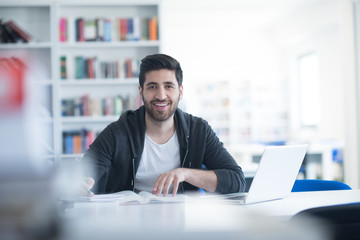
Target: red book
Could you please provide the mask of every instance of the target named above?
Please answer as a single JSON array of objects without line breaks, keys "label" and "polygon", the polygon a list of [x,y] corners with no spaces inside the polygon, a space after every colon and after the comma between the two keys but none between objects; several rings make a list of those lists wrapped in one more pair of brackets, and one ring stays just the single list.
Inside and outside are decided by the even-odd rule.
[{"label": "red book", "polygon": [[59,29],[59,37],[60,42],[66,42],[67,40],[67,19],[65,18],[60,18]]},{"label": "red book", "polygon": [[76,28],[77,32],[76,30],[77,40],[78,42],[82,42],[85,41],[84,30],[84,19],[80,18],[76,20]]},{"label": "red book", "polygon": [[126,18],[122,18],[118,21],[120,21],[120,40],[124,41],[127,40],[127,34],[128,30],[127,27],[128,27],[127,20]]},{"label": "red book", "polygon": [[88,131],[87,132],[86,140],[87,139],[86,145],[86,149],[82,149],[84,150],[87,150],[89,147],[93,142],[95,138],[94,133],[94,132],[90,130]]},{"label": "red book", "polygon": [[95,62],[94,59],[95,61],[94,57],[93,57],[89,58],[89,59],[87,63],[88,65],[88,76],[90,79],[94,79],[95,77],[95,70],[94,66]]},{"label": "red book", "polygon": [[88,94],[86,94],[81,98],[81,102],[83,109],[83,116],[89,116],[91,115],[91,111],[90,100]]},{"label": "red book", "polygon": [[16,110],[22,107],[24,103],[25,95],[24,84],[25,86],[24,77],[25,65],[20,59],[16,58],[0,58],[0,85],[4,90],[0,96],[0,110]]},{"label": "red book", "polygon": [[31,35],[26,32],[17,25],[11,20],[6,23],[24,42],[28,42],[32,39]]},{"label": "red book", "polygon": [[158,24],[157,17],[154,17],[150,20],[149,25],[149,36],[150,40],[158,40]]},{"label": "red book", "polygon": [[126,72],[126,78],[131,78],[133,77],[132,66],[132,61],[131,59],[127,59],[125,62]]}]

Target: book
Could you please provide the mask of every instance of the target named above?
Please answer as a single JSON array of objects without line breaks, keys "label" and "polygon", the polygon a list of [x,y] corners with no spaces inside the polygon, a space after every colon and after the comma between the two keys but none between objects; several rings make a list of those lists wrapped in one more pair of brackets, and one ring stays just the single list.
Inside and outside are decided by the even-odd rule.
[{"label": "book", "polygon": [[75,59],[75,78],[78,79],[84,79],[86,75],[85,62],[85,58],[82,56],[76,56]]},{"label": "book", "polygon": [[127,27],[128,27],[127,23],[127,19],[125,18],[120,18],[119,23],[120,21],[120,40],[123,41],[127,40],[127,30],[128,32]]},{"label": "book", "polygon": [[17,34],[15,34],[15,33],[10,26],[7,23],[3,23],[1,27],[2,29],[2,33],[5,39],[5,42],[8,43],[13,43],[20,42],[21,40]]},{"label": "book", "polygon": [[157,17],[153,17],[153,19],[152,17],[149,23],[149,40],[155,41],[153,40],[158,40],[158,22]]},{"label": "book", "polygon": [[61,56],[60,59],[60,73],[61,79],[67,79],[67,73],[66,60],[66,56]]},{"label": "book", "polygon": [[102,18],[97,18],[95,19],[96,31],[96,41],[104,41],[104,19]]},{"label": "book", "polygon": [[32,36],[17,25],[14,21],[10,20],[7,23],[6,21],[6,25],[9,26],[15,35],[17,35],[22,41],[27,43],[31,41],[32,37]]},{"label": "book", "polygon": [[138,41],[141,40],[141,21],[140,17],[134,17],[133,20],[133,39],[134,41]]},{"label": "book", "polygon": [[61,19],[60,17],[59,28],[59,37],[60,42],[66,42],[68,40],[67,33],[67,18],[62,17]]},{"label": "book", "polygon": [[96,194],[92,197],[81,197],[77,199],[77,201],[90,202],[111,202],[116,201],[120,204],[141,204],[164,203],[180,203],[185,202],[186,196],[182,194],[178,194],[173,197],[171,194],[165,197],[163,195],[157,196],[149,192],[143,191],[136,193],[132,191],[128,190],[107,194]]},{"label": "book", "polygon": [[85,19],[84,22],[84,37],[85,41],[95,41],[97,39],[97,35],[96,24],[95,20],[91,19]]},{"label": "book", "polygon": [[84,42],[85,41],[84,30],[84,19],[82,18],[77,18],[75,22],[76,29],[75,27],[76,35],[76,41],[80,42]]},{"label": "book", "polygon": [[112,35],[111,30],[112,32],[112,24],[110,19],[105,19],[104,22],[104,41],[107,42],[111,42],[112,40]]}]

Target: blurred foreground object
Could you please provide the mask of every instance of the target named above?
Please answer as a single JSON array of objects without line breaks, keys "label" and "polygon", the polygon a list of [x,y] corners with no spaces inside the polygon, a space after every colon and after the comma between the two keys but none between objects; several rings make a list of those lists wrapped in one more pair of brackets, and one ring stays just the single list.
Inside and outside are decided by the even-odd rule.
[{"label": "blurred foreground object", "polygon": [[54,211],[51,190],[51,172],[46,160],[40,157],[41,147],[39,140],[42,134],[38,119],[36,117],[36,108],[32,99],[33,93],[32,88],[27,85],[29,80],[28,67],[20,58],[13,58],[0,58],[0,176],[0,239],[49,239],[56,235],[58,231],[58,225]]}]

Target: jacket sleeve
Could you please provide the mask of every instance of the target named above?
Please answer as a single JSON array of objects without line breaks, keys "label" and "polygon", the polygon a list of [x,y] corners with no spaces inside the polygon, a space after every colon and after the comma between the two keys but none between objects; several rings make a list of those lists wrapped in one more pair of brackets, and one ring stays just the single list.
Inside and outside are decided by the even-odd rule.
[{"label": "jacket sleeve", "polygon": [[218,182],[216,192],[225,194],[228,193],[241,192],[245,191],[245,187],[246,185],[244,175],[242,169],[236,162],[230,154],[225,148],[222,143],[208,124],[206,124],[206,149],[204,159],[204,164],[207,169],[214,171],[217,176]]},{"label": "jacket sleeve", "polygon": [[88,176],[94,178],[95,183],[105,174],[107,174],[111,166],[113,154],[114,154],[114,138],[112,130],[110,124],[98,135],[94,141],[89,147],[82,160],[82,167],[84,176]]}]

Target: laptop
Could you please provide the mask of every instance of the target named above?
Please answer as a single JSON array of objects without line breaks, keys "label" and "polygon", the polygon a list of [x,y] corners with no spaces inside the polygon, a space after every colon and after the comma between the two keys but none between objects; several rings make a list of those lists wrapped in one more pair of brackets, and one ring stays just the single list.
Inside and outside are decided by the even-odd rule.
[{"label": "laptop", "polygon": [[280,199],[286,197],[291,191],[298,174],[307,150],[308,145],[287,145],[283,146],[274,146],[266,147],[261,157],[260,162],[250,187],[248,193],[242,193],[226,194],[222,197],[226,199],[239,204],[249,204],[273,200]]}]

